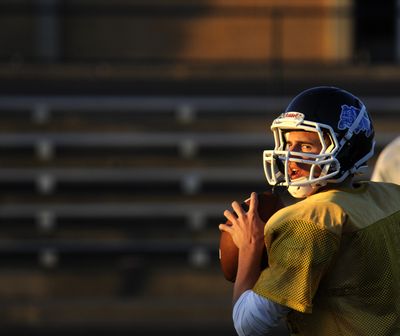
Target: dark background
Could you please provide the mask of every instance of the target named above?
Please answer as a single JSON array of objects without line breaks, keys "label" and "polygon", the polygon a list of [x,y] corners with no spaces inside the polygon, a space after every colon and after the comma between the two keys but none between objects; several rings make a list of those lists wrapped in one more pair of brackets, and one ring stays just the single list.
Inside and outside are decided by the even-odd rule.
[{"label": "dark background", "polygon": [[[0,7],[0,319],[5,335],[157,335],[161,333],[175,335],[233,335],[230,306],[232,285],[223,279],[218,260],[218,224],[223,220],[222,213],[234,199],[243,200],[253,191],[268,190],[262,169],[261,151],[273,145],[269,125],[296,93],[313,85],[333,85],[345,88],[364,100],[373,118],[377,137],[377,153],[399,133],[400,44],[397,9],[395,0],[378,5],[372,1],[286,1],[275,5],[274,1],[214,0],[129,1],[73,0],[3,1]],[[275,334],[287,335],[283,323]],[[366,179],[370,176],[375,162],[373,158]],[[280,191],[287,202],[293,201],[284,192]]]}]

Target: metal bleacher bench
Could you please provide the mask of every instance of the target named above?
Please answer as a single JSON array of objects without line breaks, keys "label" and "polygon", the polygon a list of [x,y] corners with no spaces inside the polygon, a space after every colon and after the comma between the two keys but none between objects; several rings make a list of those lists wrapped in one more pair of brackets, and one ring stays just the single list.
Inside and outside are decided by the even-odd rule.
[{"label": "metal bleacher bench", "polygon": [[[224,126],[225,121],[253,119],[255,125],[279,114],[289,101],[289,97],[251,97],[243,98],[221,97],[26,97],[2,97],[0,99],[0,119],[14,120],[17,127],[0,133],[0,150],[15,152],[25,149],[21,157],[30,153],[26,160],[37,159],[40,163],[31,166],[9,164],[0,168],[0,184],[7,185],[3,193],[15,183],[22,184],[27,183],[37,189],[31,193],[39,197],[39,201],[14,200],[0,205],[0,219],[5,222],[13,218],[31,218],[42,231],[55,231],[57,218],[109,218],[110,227],[116,218],[123,217],[132,220],[132,227],[137,227],[135,220],[154,217],[170,219],[169,223],[177,217],[183,217],[190,232],[185,239],[167,240],[149,239],[145,241],[130,238],[116,242],[97,239],[86,240],[44,237],[34,240],[1,240],[0,254],[7,255],[39,254],[44,256],[61,254],[80,255],[91,253],[95,255],[131,253],[146,256],[157,255],[201,255],[191,260],[207,260],[206,255],[216,254],[216,239],[198,240],[195,235],[205,229],[207,221],[218,219],[232,199],[212,199],[199,201],[189,197],[202,194],[204,184],[221,183],[234,186],[241,183],[253,185],[263,181],[261,162],[261,149],[271,147],[273,140],[265,125],[257,131],[230,129]],[[171,147],[177,164],[172,166],[168,156],[156,164],[138,167],[97,167],[55,166],[48,165],[64,148],[72,148],[72,152],[84,149],[100,149],[94,155],[101,159],[103,150],[120,148],[141,149],[158,154]],[[167,192],[163,200],[136,200],[128,202],[123,199],[97,203],[88,197],[87,201],[77,203],[72,200],[52,201],[40,199],[41,194],[50,197],[56,194],[59,184],[73,184],[79,193],[79,184],[94,186],[98,184],[148,184],[160,187],[165,183]],[[55,131],[42,130],[43,125],[50,125],[55,117],[66,116],[73,112],[78,116],[92,120],[102,117],[103,124],[112,123],[115,114],[124,114],[134,129],[130,130],[100,132],[96,127],[89,127],[86,131],[72,129]],[[399,121],[398,107],[400,99],[391,98],[367,97],[366,102],[370,111],[374,111],[377,121],[388,120],[395,123]],[[168,122],[181,125],[181,129],[175,132],[149,127],[148,131],[135,130],[135,125],[144,120],[149,124],[160,114],[166,114]],[[253,151],[261,165],[256,167],[244,166],[240,156],[246,151]],[[217,156],[220,161],[218,167],[201,163],[210,148],[219,150]],[[381,148],[397,135],[398,131],[391,131],[387,133],[377,132],[377,148]],[[205,118],[212,125],[220,124],[221,131],[198,130],[194,127],[200,118]],[[239,163],[232,167],[232,160],[225,164],[227,148],[236,153],[236,157],[229,153]],[[17,130],[22,122],[32,126],[24,131]],[[181,195],[179,199],[169,199],[168,193]],[[199,160],[189,165],[179,163],[192,159]],[[18,119],[19,112],[30,119]],[[141,189],[131,191],[140,195]],[[135,115],[140,115],[140,120],[135,120]],[[175,189],[167,184],[174,183]]]}]

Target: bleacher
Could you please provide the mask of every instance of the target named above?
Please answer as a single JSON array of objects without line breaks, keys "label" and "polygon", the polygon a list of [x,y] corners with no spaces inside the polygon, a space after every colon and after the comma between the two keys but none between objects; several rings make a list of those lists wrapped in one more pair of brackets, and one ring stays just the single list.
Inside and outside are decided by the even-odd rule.
[{"label": "bleacher", "polygon": [[2,307],[2,320],[10,335],[25,332],[29,334],[67,334],[89,329],[116,335],[132,332],[145,335],[161,332],[199,334],[208,330],[227,334],[232,333],[230,314],[231,285],[223,279],[218,262],[218,224],[222,218],[222,212],[233,198],[244,199],[250,190],[261,190],[266,187],[261,168],[261,149],[271,143],[271,137],[259,127],[266,117],[271,119],[279,102],[253,99],[211,98],[63,97],[0,97],[2,164],[0,170],[1,199],[0,214],[2,243],[0,247],[2,298],[7,304]]},{"label": "bleacher", "polygon": [[[1,309],[2,323],[8,335],[38,335],[94,333],[100,335],[149,335],[162,333],[199,335],[205,332],[214,334],[233,335],[230,311],[231,284],[225,281],[219,268],[217,224],[222,220],[222,213],[233,199],[245,199],[252,190],[260,191],[268,188],[263,175],[261,156],[262,150],[273,145],[268,125],[287,103],[289,97],[93,97],[13,97],[0,97],[0,141],[1,163],[0,174],[1,198],[0,211]],[[378,153],[398,132],[397,98],[364,97],[376,124]]]}]

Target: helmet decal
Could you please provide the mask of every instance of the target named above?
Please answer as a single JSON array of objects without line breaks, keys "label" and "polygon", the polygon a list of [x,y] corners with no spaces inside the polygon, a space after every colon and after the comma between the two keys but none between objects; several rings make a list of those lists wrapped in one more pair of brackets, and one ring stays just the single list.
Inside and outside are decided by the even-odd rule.
[{"label": "helmet decal", "polygon": [[361,131],[365,131],[367,138],[372,134],[372,130],[371,123],[369,119],[367,113],[353,106],[343,105],[342,104],[340,118],[338,124],[338,129],[343,130],[350,129],[355,121],[360,112],[364,114],[361,120],[358,125],[354,130],[357,135]]}]

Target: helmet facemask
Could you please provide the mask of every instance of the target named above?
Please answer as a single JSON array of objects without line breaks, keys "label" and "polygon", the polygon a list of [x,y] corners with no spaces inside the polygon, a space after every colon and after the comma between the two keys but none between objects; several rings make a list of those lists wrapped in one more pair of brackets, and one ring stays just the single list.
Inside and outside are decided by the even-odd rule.
[{"label": "helmet facemask", "polygon": [[[299,198],[307,197],[315,192],[338,174],[340,170],[340,163],[335,157],[339,144],[332,128],[328,125],[304,120],[304,114],[296,112],[289,112],[283,114],[273,122],[271,129],[274,135],[275,145],[274,150],[265,150],[263,154],[264,169],[267,180],[272,185],[276,185],[287,186],[289,191],[294,197]],[[286,134],[291,131],[300,131],[313,132],[317,134],[321,145],[321,149],[319,153],[312,153],[291,151],[286,148]],[[289,168],[290,162],[294,162],[298,165],[309,166],[309,176],[292,180],[289,174]]]}]

